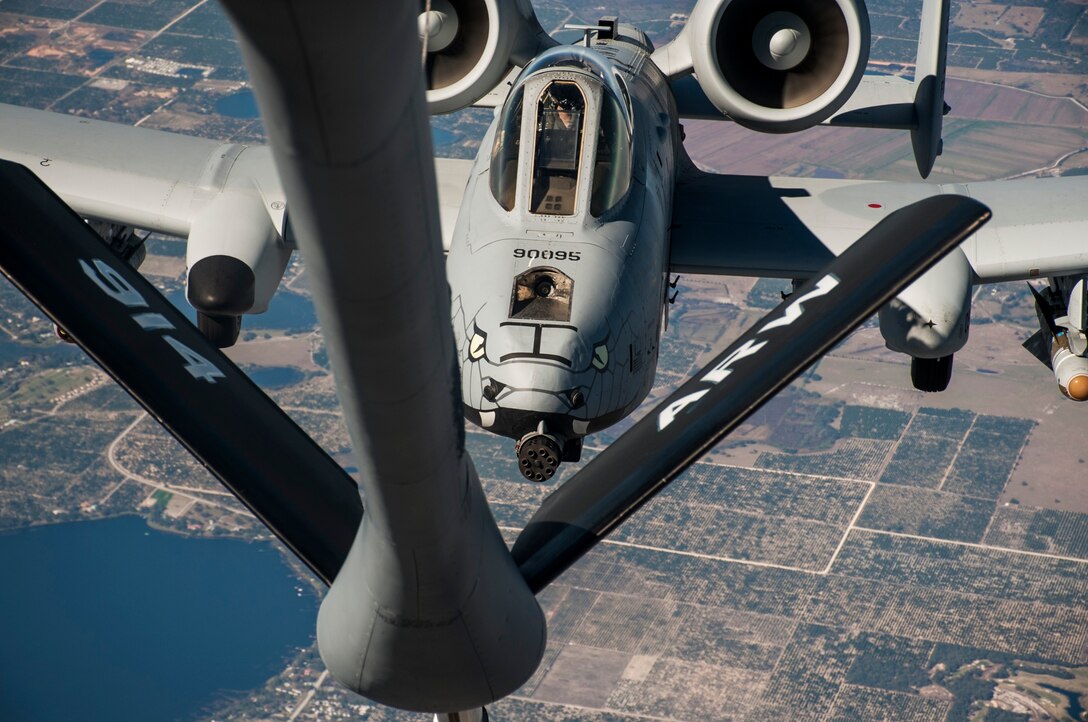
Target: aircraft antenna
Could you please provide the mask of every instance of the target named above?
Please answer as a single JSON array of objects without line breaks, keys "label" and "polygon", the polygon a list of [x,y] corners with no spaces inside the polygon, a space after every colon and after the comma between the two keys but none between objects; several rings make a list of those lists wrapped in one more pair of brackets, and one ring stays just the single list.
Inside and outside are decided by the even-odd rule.
[{"label": "aircraft antenna", "polygon": [[591,37],[595,32],[600,38],[611,37],[607,35],[614,27],[606,24],[589,25],[575,24],[567,24],[563,26],[563,30],[578,30],[583,31],[584,35],[583,41],[586,48],[591,47]]}]

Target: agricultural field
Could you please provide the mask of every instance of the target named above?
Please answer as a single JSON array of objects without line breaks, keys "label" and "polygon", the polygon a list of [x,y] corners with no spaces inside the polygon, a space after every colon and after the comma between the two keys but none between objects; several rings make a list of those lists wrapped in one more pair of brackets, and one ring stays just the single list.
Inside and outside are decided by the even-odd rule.
[{"label": "agricultural field", "polygon": [[[872,323],[855,333],[538,597],[550,624],[547,651],[537,672],[517,694],[495,705],[492,718],[510,720],[875,720],[936,721],[1073,719],[1088,688],[1088,487],[1084,482],[1083,411],[1060,399],[1048,371],[1017,348],[1036,322],[1023,283],[988,290],[976,298],[973,340],[958,356],[953,388],[939,396],[913,392],[904,360],[887,351]],[[181,533],[262,537],[257,522],[119,389],[104,383],[78,351],[56,341],[51,324],[5,283],[0,283],[0,528],[137,513]],[[230,32],[216,3],[4,0],[0,7],[0,95],[3,101],[240,142],[263,141],[260,119],[225,115],[219,103],[244,89],[245,74]],[[945,152],[929,180],[950,183],[1030,175],[1055,175],[1088,164],[1088,95],[1083,68],[1086,22],[1082,2],[1018,6],[963,2],[955,12],[948,93]],[[733,173],[918,181],[907,132],[818,127],[795,135],[759,135],[730,123],[685,122],[689,152],[706,167]],[[670,316],[651,402],[658,401],[781,298],[784,280],[684,278]],[[248,365],[292,367],[301,379],[269,394],[351,473],[357,473],[320,338],[307,323],[276,330],[250,321],[235,359]],[[207,714],[217,720],[283,719],[302,689],[344,713],[371,720],[423,720],[377,706],[355,714],[360,702],[333,684],[313,686],[324,667],[311,647],[281,676]],[[516,478],[512,442],[469,428],[468,446],[499,525],[510,542],[553,488]],[[918,0],[873,0],[874,69],[904,75],[913,73]],[[435,119],[435,146],[443,156],[474,157],[492,111],[472,109]],[[659,45],[679,31],[692,2],[620,2],[620,18],[643,24]],[[152,238],[150,266],[164,291],[178,291],[183,244]],[[598,9],[552,1],[534,3],[546,28],[597,20]],[[630,419],[589,439],[583,464],[633,423]],[[285,285],[306,295],[301,265]],[[568,481],[579,465],[565,465],[559,483]]]},{"label": "agricultural field", "polygon": [[[843,369],[859,352],[849,344],[801,378],[723,447],[753,451],[750,463],[698,463],[539,598],[549,621],[549,646],[538,672],[516,695],[494,706],[496,719],[611,720],[639,718],[773,720],[800,714],[828,719],[966,720],[987,709],[991,721],[1031,703],[1060,720],[1083,686],[1088,624],[1088,515],[1018,499],[1025,449],[1047,447],[1047,415],[993,390],[968,409],[961,396],[927,397],[894,386],[908,383],[901,364],[869,361],[876,373],[859,378]],[[45,417],[0,432],[6,482],[0,491],[1,523],[62,510],[60,518],[90,517],[91,512],[60,509],[59,499],[109,500],[94,514],[136,509],[173,528],[252,536],[253,520],[150,421],[133,425],[139,413],[121,391],[108,385],[88,390]],[[658,399],[747,321],[751,281],[685,284],[653,394]],[[511,442],[471,430],[468,444],[499,525],[511,541],[553,487],[513,479]],[[316,364],[293,385],[271,391],[280,404],[346,466],[352,463],[330,377]],[[21,353],[50,328],[19,306],[7,312]],[[1005,389],[1022,383],[993,357],[985,365],[1003,372],[977,377]],[[722,324],[709,311],[725,298],[736,308]],[[86,366],[60,364],[47,372],[66,379]],[[119,468],[158,487],[122,477],[106,460],[110,445]],[[415,719],[375,707],[373,719]],[[42,448],[41,437],[69,439],[63,448]],[[333,686],[317,698],[352,701]],[[591,459],[601,442],[595,438],[584,457]],[[37,496],[20,493],[29,483]],[[995,313],[1005,307],[992,297]]]},{"label": "agricultural field", "polygon": [[[593,557],[569,572],[544,600],[553,621],[548,653],[538,675],[510,701],[496,705],[496,712],[534,710],[543,719],[561,719],[579,705],[579,719],[618,719],[628,715],[688,719],[769,720],[796,713],[833,719],[961,720],[990,709],[988,719],[1001,719],[1027,700],[1059,718],[1071,698],[1017,680],[1028,662],[1054,670],[1055,689],[1071,689],[1088,640],[1088,611],[1077,604],[1088,591],[1088,516],[999,503],[1020,451],[1037,427],[1031,420],[951,408],[898,409],[828,401],[800,393],[790,411],[812,404],[830,411],[815,413],[835,435],[833,451],[766,451],[752,467],[698,463],[610,538]],[[488,490],[508,524],[525,518],[540,496],[529,485],[489,478]],[[906,478],[922,458],[931,460],[919,478]],[[557,693],[562,688],[580,690],[573,700]],[[911,447],[914,439],[926,440],[927,448]]]},{"label": "agricultural field", "polygon": [[1045,14],[1045,8],[985,3],[966,3],[959,6],[958,11],[952,20],[953,24],[961,28],[975,30],[986,30],[1011,35],[1030,36],[1036,32]]},{"label": "agricultural field", "polygon": [[[791,136],[771,136],[709,121],[692,121],[685,124],[693,159],[721,173],[742,171],[747,174],[860,178],[903,181],[918,181],[908,135],[890,131],[817,127]],[[1043,98],[1043,109],[1037,109],[1031,99],[1022,99],[1001,113],[1024,121],[988,120],[999,112],[989,106],[963,109],[963,113],[976,112],[988,119],[961,117],[957,105],[945,123],[946,152],[939,157],[931,178],[946,182],[963,182],[1004,178],[1050,168],[1072,148],[1083,147],[1088,141],[1088,111],[1062,105],[1053,106]],[[1056,117],[1068,125],[1057,125],[1028,119]]]}]

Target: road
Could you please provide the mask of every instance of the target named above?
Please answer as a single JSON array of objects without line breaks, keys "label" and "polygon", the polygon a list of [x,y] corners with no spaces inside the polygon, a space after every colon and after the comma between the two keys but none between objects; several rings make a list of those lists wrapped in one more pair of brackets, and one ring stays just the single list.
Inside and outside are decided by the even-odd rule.
[{"label": "road", "polygon": [[[878,482],[825,475],[801,473],[785,470],[775,470],[776,474],[849,482],[868,485],[868,489],[851,518],[825,567],[821,569],[814,569],[749,559],[734,558],[726,556],[609,539],[604,539],[601,543],[614,546],[639,549],[673,555],[758,568],[772,568],[818,576],[831,575],[839,555],[854,531],[886,536],[913,539],[945,545],[973,548],[996,552],[1084,564],[1088,564],[1088,558],[1075,557],[1042,552],[1025,550],[980,543],[951,540],[907,533],[890,531],[861,526],[857,524]],[[743,469],[747,471],[758,470],[743,466],[736,466],[705,461],[701,463],[727,468]],[[502,526],[499,530],[517,535],[521,528]],[[894,446],[886,455],[889,460],[894,452]],[[905,429],[900,438],[905,438],[908,433]],[[960,443],[960,450],[966,437],[966,433]]]},{"label": "road", "polygon": [[[115,58],[103,64],[88,75],[85,82],[57,98],[46,106],[45,110],[53,110],[57,104],[62,102],[69,97],[86,87],[109,69],[123,64],[130,54],[122,53]],[[152,42],[206,3],[208,0],[200,0],[151,35],[140,45],[142,47]],[[105,4],[105,0],[95,4],[74,18],[56,32],[63,34],[71,23],[78,22],[101,5]],[[144,117],[134,125],[139,125],[148,118]]]},{"label": "road", "polygon": [[288,718],[288,722],[294,722],[301,713],[312,700],[315,695],[329,675],[327,668],[321,674],[311,689],[301,699]]},{"label": "road", "polygon": [[123,480],[109,489],[105,496],[97,502],[99,506],[106,502],[126,481],[131,480],[152,488],[188,497],[196,503],[221,509],[234,513],[243,513],[239,507],[210,500],[193,494],[233,497],[229,492],[163,483],[138,474],[124,467],[117,459],[117,449],[127,436],[146,419],[150,417],[143,411],[132,423],[119,433],[107,447],[106,460],[113,469],[124,476]]}]

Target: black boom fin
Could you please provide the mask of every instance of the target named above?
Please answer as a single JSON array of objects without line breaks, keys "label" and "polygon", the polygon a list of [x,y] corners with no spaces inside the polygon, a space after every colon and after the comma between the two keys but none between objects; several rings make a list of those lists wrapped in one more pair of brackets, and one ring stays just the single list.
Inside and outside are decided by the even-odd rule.
[{"label": "black boom fin", "polygon": [[78,344],[166,428],[327,584],[335,577],[353,541],[363,511],[355,482],[307,435],[149,283],[108,248],[90,228],[27,168],[0,160],[0,198],[6,211],[0,214],[0,271]]},{"label": "black boom fin", "polygon": [[543,502],[515,543],[513,554],[531,589],[538,592],[572,564],[852,330],[990,218],[989,208],[967,197],[946,195],[930,197],[892,213],[787,299],[588,464]]}]

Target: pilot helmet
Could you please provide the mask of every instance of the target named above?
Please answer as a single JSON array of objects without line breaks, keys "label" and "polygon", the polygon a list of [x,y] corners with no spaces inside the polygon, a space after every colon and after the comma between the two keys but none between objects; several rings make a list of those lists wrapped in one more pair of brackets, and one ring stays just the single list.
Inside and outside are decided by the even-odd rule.
[{"label": "pilot helmet", "polygon": [[546,107],[568,112],[581,110],[583,105],[581,93],[574,83],[557,81],[549,85],[547,90]]}]

